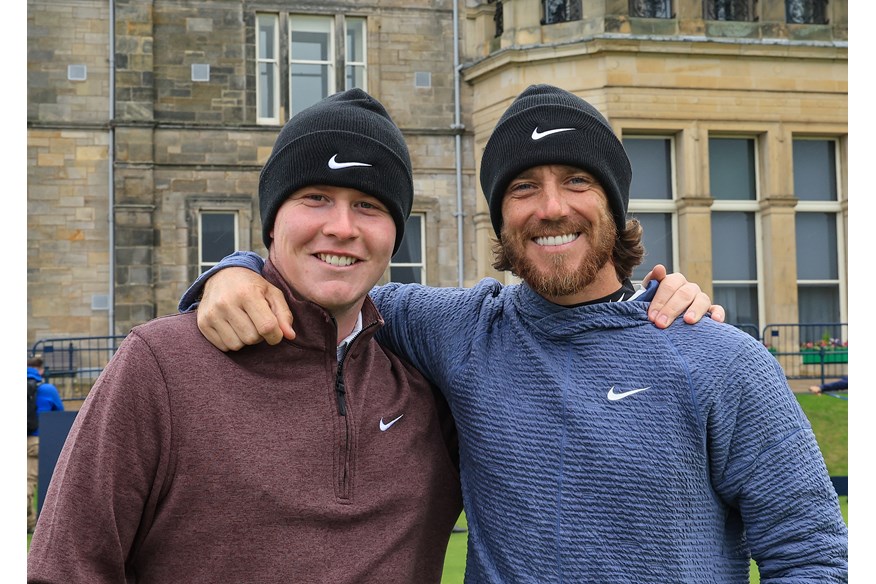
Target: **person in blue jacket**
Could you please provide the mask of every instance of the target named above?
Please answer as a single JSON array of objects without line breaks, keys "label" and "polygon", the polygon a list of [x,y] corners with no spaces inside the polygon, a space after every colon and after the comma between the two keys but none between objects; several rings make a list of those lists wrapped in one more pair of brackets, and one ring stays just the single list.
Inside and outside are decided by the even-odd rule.
[{"label": "person in blue jacket", "polygon": [[848,375],[844,375],[834,381],[825,383],[818,385],[813,385],[809,387],[810,393],[817,394],[844,391],[848,390]]},{"label": "person in blue jacket", "polygon": [[[628,278],[643,256],[641,224],[626,217],[632,171],[625,149],[604,117],[586,101],[558,87],[537,84],[523,91],[501,117],[483,152],[480,179],[496,234],[495,267],[519,275],[522,284],[504,285],[488,278],[468,289],[389,284],[371,291],[387,323],[378,339],[409,360],[445,392],[459,431],[461,479],[469,531],[465,582],[655,582],[748,583],[751,558],[757,562],[762,582],[846,582],[848,578],[848,531],[812,429],[791,391],[779,363],[759,341],[729,325],[705,318],[690,326],[656,327],[648,320],[654,286],[636,292]],[[251,315],[273,312],[279,321],[292,322],[277,295],[245,270],[221,270],[199,306],[201,331],[216,344],[261,339],[270,327],[263,325],[257,339]],[[260,257],[245,253],[223,263],[260,269]],[[197,298],[203,278],[182,299],[189,304]]]},{"label": "person in blue jacket", "polygon": [[[64,411],[64,406],[57,388],[52,384],[45,382],[43,378],[44,372],[44,361],[39,355],[28,359],[27,364],[27,376],[29,380],[33,380],[37,383],[36,404],[37,417],[41,412],[52,411]],[[34,493],[38,480],[39,428],[27,434],[27,533],[33,533],[37,518],[33,503]]]}]

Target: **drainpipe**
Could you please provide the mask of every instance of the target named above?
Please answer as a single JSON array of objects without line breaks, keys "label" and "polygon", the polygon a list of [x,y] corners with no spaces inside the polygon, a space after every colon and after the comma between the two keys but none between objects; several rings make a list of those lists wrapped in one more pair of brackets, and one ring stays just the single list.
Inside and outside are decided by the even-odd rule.
[{"label": "drainpipe", "polygon": [[464,219],[462,189],[461,136],[465,126],[461,123],[460,104],[460,73],[461,67],[459,59],[459,20],[458,5],[460,0],[453,0],[453,34],[454,56],[454,122],[451,127],[455,132],[456,201],[457,209],[455,215],[457,219],[458,281],[458,287],[464,287],[464,257],[463,234]]},{"label": "drainpipe", "polygon": [[115,226],[114,213],[114,200],[115,196],[114,179],[114,153],[115,93],[115,51],[114,47],[115,35],[115,7],[114,0],[109,0],[109,103],[108,116],[109,120],[108,153],[108,221],[109,264],[108,317],[109,336],[115,336],[115,296],[114,292],[115,284],[115,243],[114,230]]}]

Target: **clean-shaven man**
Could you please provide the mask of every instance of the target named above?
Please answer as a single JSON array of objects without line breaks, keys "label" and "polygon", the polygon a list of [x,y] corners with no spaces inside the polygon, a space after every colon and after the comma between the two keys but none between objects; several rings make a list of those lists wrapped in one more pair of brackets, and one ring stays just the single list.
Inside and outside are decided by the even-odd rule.
[{"label": "clean-shaven man", "polygon": [[385,583],[440,582],[447,543],[461,506],[455,430],[444,400],[412,366],[375,342],[374,335],[384,323],[367,294],[384,272],[401,239],[413,198],[411,163],[403,136],[380,103],[357,88],[327,98],[293,117],[281,131],[260,176],[259,195],[264,241],[270,252],[264,273],[295,311],[303,328],[293,341],[252,346],[231,355],[216,349],[198,332],[195,313],[160,318],[133,329],[98,380],[79,413],[58,462],[28,555],[28,583],[139,583]]}]

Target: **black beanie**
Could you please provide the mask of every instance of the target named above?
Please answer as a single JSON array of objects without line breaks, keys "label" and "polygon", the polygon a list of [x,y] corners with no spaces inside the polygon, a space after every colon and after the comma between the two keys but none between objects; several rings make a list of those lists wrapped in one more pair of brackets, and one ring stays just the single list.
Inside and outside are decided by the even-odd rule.
[{"label": "black beanie", "polygon": [[269,158],[261,172],[259,184],[260,207],[264,242],[268,248],[271,243],[270,234],[279,208],[293,192],[310,185],[326,185],[356,189],[376,198],[386,205],[396,226],[396,237],[393,254],[397,251],[404,234],[405,223],[411,212],[413,197],[412,166],[407,146],[401,132],[382,105],[375,99],[360,89],[351,89],[328,97],[296,114],[285,125],[279,134]]},{"label": "black beanie", "polygon": [[625,229],[632,169],[624,148],[607,121],[594,107],[579,97],[565,90],[549,85],[532,85],[519,95],[501,117],[484,150],[480,174],[481,187],[488,202],[491,220],[497,236],[501,235],[502,221],[502,201],[508,184],[520,173],[535,166],[556,164],[573,166],[591,173],[605,190],[619,233]]}]

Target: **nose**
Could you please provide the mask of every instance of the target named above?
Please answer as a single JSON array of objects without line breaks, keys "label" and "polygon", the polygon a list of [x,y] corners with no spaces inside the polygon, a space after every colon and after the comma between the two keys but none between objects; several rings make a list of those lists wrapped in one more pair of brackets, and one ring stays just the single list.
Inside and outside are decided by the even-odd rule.
[{"label": "nose", "polygon": [[568,207],[567,202],[563,194],[557,186],[551,181],[546,181],[542,188],[542,199],[539,211],[540,218],[544,220],[554,220],[562,218],[568,215]]},{"label": "nose", "polygon": [[328,236],[332,236],[341,239],[349,239],[355,237],[358,232],[354,210],[349,204],[340,203],[333,206],[329,214],[323,227],[323,233]]}]

